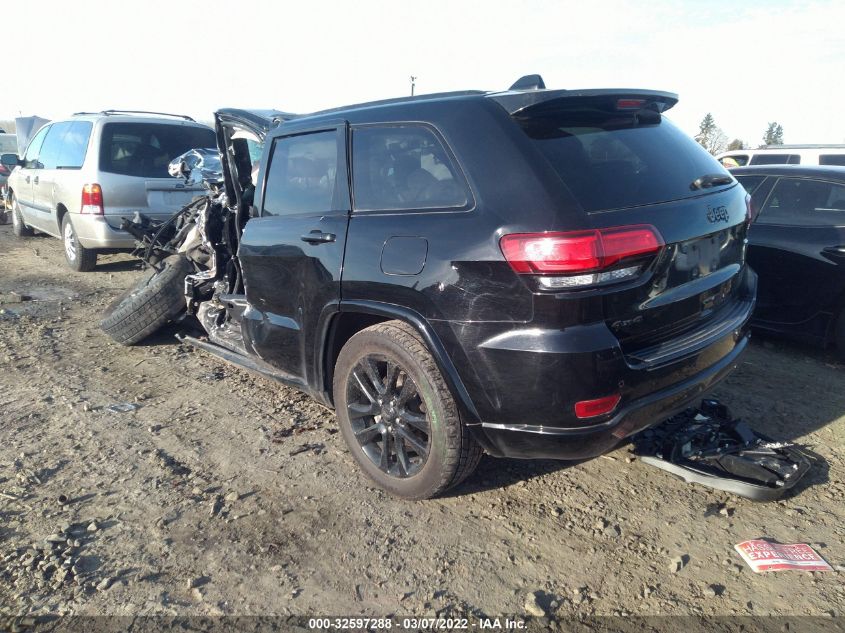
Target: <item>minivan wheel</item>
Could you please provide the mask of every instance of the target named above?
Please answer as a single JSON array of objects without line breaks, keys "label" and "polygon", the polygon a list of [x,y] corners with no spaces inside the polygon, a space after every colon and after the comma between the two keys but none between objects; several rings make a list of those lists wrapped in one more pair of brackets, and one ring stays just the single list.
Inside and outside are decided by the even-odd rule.
[{"label": "minivan wheel", "polygon": [[66,213],[62,220],[62,238],[66,259],[70,267],[74,270],[80,272],[86,272],[91,271],[95,268],[96,264],[97,255],[96,251],[85,248],[80,244],[74,228],[70,219],[70,214]]},{"label": "minivan wheel", "polygon": [[341,432],[352,455],[362,469],[377,485],[393,495],[408,499],[425,499],[433,497],[464,480],[477,466],[482,450],[460,419],[456,405],[434,360],[423,341],[414,329],[398,320],[370,326],[354,335],[341,350],[336,364],[333,385],[334,400]]},{"label": "minivan wheel", "polygon": [[20,209],[15,196],[13,194],[11,199],[12,209],[12,214],[13,234],[18,237],[29,237],[33,236],[33,230],[25,225]]}]

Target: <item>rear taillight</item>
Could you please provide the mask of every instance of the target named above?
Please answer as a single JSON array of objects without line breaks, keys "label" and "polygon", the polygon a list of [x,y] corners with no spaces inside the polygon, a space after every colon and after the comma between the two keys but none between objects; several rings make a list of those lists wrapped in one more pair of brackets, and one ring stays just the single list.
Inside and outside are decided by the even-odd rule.
[{"label": "rear taillight", "polygon": [[755,219],[757,214],[750,194],[746,194],[745,200],[746,206],[746,221],[748,225],[752,224]]},{"label": "rear taillight", "polygon": [[104,210],[102,190],[99,184],[87,184],[83,186],[82,192],[81,213],[85,214],[104,215]]},{"label": "rear taillight", "polygon": [[6,176],[10,174],[10,171],[6,165],[2,164],[0,164],[0,176]]},{"label": "rear taillight", "polygon": [[[665,243],[655,228],[648,224],[622,227],[562,233],[509,234],[501,237],[500,246],[506,259],[514,271],[520,274],[542,275],[540,282],[547,288],[557,288],[572,287],[617,280],[632,276],[639,272],[640,266],[607,270],[626,260],[638,258],[657,253]],[[564,277],[549,278],[557,275],[568,275]]]},{"label": "rear taillight", "polygon": [[580,401],[575,404],[575,415],[580,419],[588,418],[606,414],[612,412],[621,400],[621,394],[615,394],[613,395],[597,399]]}]

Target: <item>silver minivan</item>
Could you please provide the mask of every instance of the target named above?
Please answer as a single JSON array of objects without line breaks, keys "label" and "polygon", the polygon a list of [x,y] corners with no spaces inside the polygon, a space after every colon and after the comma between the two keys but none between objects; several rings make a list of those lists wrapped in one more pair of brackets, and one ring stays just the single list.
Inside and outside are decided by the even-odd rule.
[{"label": "silver minivan", "polygon": [[123,218],[131,218],[137,210],[152,218],[167,219],[203,190],[170,177],[166,168],[172,159],[193,148],[216,148],[216,138],[212,129],[186,116],[109,110],[98,113],[80,113],[68,119],[51,122],[40,129],[31,139],[23,156],[3,154],[2,164],[17,165],[8,178],[14,233],[20,237],[31,235],[34,229],[62,239],[68,264],[76,271],[91,271],[95,266],[98,253],[135,248],[135,239],[120,228]]}]

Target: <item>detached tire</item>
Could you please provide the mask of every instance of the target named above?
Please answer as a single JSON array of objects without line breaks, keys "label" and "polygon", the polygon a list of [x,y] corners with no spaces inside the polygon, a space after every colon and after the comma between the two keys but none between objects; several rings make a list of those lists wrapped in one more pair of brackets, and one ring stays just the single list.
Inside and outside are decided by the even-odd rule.
[{"label": "detached tire", "polygon": [[483,452],[461,420],[454,400],[434,360],[424,342],[413,328],[400,321],[390,321],[369,327],[354,335],[341,350],[335,368],[333,387],[334,400],[341,432],[353,457],[366,475],[380,487],[398,497],[415,500],[431,498],[460,483],[474,471]]},{"label": "detached tire", "polygon": [[174,255],[164,260],[160,271],[152,270],[146,275],[132,288],[115,299],[105,312],[99,326],[114,340],[122,345],[131,346],[141,341],[178,316],[186,307],[184,292],[184,278],[193,271],[190,262],[182,256]]}]

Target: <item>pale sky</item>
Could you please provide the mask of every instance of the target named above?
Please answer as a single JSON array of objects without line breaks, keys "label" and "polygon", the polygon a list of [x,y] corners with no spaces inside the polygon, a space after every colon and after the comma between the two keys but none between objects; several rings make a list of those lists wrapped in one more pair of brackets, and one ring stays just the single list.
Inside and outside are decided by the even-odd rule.
[{"label": "pale sky", "polygon": [[133,3],[80,0],[60,3],[33,0],[3,3],[0,16],[7,59],[0,88],[0,119],[33,114],[55,119],[76,111],[127,108],[185,113],[206,120],[219,107],[269,108],[302,112],[409,94],[409,75],[417,75],[417,93],[468,89],[503,90],[523,74],[540,73],[549,88],[647,88],[678,92],[681,101],[668,115],[691,135],[708,110],[729,138],[739,137],[756,147],[769,121],[782,123],[786,143],[844,143],[845,65],[845,1],[792,2],[785,0],[583,2],[540,0],[507,1],[371,0],[306,2],[157,0]]}]

